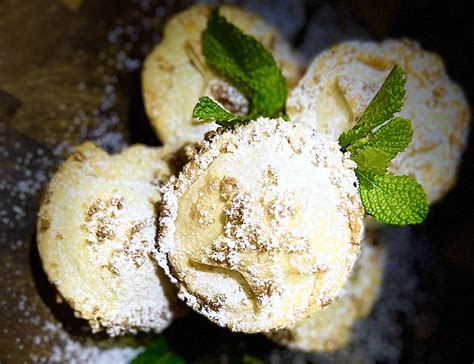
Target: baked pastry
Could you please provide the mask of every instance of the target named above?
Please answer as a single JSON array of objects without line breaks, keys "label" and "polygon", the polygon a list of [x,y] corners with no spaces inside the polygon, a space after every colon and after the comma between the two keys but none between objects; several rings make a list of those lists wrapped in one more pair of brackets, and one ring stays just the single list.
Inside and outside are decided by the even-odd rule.
[{"label": "baked pastry", "polygon": [[340,44],[324,52],[314,59],[307,72],[289,96],[287,100],[287,112],[293,121],[303,123],[336,139],[346,130],[352,126],[356,118],[366,107],[392,68],[396,63],[404,70],[406,77],[406,101],[400,115],[412,121],[414,133],[412,142],[409,147],[392,161],[389,171],[395,174],[413,176],[425,189],[430,204],[439,201],[455,183],[457,171],[466,142],[469,126],[469,107],[461,88],[447,76],[442,59],[436,54],[422,49],[417,43],[407,40],[388,40],[381,43],[353,41]]},{"label": "baked pastry", "polygon": [[333,352],[342,348],[350,342],[353,326],[355,322],[367,316],[376,301],[381,288],[385,257],[383,245],[374,245],[373,238],[367,231],[361,245],[361,254],[355,265],[350,277],[338,296],[332,304],[290,328],[270,332],[266,335],[273,341],[292,349],[308,352]]},{"label": "baked pastry", "polygon": [[[200,142],[205,133],[216,128],[216,124],[194,120],[192,116],[193,108],[198,102],[199,97],[206,95],[218,101],[231,112],[246,114],[248,110],[248,102],[242,94],[216,74],[212,68],[207,65],[201,49],[201,37],[213,7],[204,5],[195,5],[171,18],[165,27],[162,40],[146,58],[142,69],[142,89],[146,112],[155,131],[163,143]],[[220,14],[244,32],[257,38],[272,53],[290,88],[299,80],[302,71],[299,59],[275,28],[261,20],[257,15],[235,6],[223,5],[219,7]]]},{"label": "baked pastry", "polygon": [[359,253],[363,227],[362,221],[364,213],[357,190],[357,182],[354,171],[355,163],[342,154],[338,144],[302,125],[264,118],[230,129],[221,128],[207,136],[199,151],[176,178],[164,187],[157,242],[157,260],[179,289],[179,296],[194,309],[218,324],[234,331],[259,332],[289,326],[330,304],[345,282]]},{"label": "baked pastry", "polygon": [[71,155],[52,178],[46,190],[39,212],[37,226],[38,249],[46,274],[59,293],[74,310],[77,316],[88,320],[94,331],[105,329],[112,336],[128,332],[147,331],[161,332],[171,323],[176,299],[175,289],[161,270],[148,255],[154,248],[156,229],[156,205],[160,200],[159,187],[174,171],[170,161],[172,157],[169,148],[154,148],[138,145],[128,148],[116,155],[110,155],[86,141]]}]

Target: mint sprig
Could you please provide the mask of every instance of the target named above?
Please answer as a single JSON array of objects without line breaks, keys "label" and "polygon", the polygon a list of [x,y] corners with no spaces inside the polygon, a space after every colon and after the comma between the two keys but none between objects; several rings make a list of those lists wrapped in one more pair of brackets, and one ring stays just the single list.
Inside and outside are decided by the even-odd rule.
[{"label": "mint sprig", "polygon": [[[413,178],[408,176],[395,176],[387,172],[387,168],[392,160],[410,144],[413,134],[411,122],[400,117],[394,117],[395,113],[401,110],[405,92],[403,71],[399,67],[395,66],[365,110],[358,119],[355,126],[341,135],[339,139],[341,147],[351,153],[351,157],[358,165],[356,172],[359,182],[359,193],[366,213],[387,224],[398,225],[419,224],[426,218],[428,211],[427,197],[421,185]],[[374,133],[372,130],[380,126]]]},{"label": "mint sprig", "polygon": [[242,360],[242,363],[245,364],[264,364],[264,361],[260,359],[250,355],[246,354],[245,354]]},{"label": "mint sprig", "polygon": [[[220,108],[218,104],[211,106],[209,100],[200,100],[193,113],[194,117],[202,119],[216,119],[220,125],[227,124],[233,125],[239,122],[254,119],[260,116],[267,117],[275,117],[282,113],[284,108],[287,94],[287,88],[285,80],[272,55],[260,42],[253,37],[245,34],[219,14],[218,7],[210,14],[206,28],[202,36],[202,47],[206,62],[210,65],[248,98],[250,102],[250,112],[245,118],[236,116],[224,115],[221,110],[217,110],[216,105]],[[208,108],[207,117],[201,117],[203,108]],[[222,116],[226,119],[221,120]]]},{"label": "mint sprig", "polygon": [[181,357],[172,350],[169,346],[164,336],[160,335],[149,345],[145,349],[145,350],[136,356],[131,362],[131,364],[186,364],[186,360]]}]

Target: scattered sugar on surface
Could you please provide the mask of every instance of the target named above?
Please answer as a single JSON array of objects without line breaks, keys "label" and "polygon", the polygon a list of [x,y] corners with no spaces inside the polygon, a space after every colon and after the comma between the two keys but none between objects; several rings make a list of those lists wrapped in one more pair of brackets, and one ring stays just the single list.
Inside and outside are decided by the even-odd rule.
[{"label": "scattered sugar on surface", "polygon": [[[31,229],[27,222],[34,220],[34,216],[36,208],[35,203],[38,195],[45,184],[49,180],[52,169],[56,162],[55,158],[46,149],[39,145],[35,145],[30,141],[11,130],[6,130],[5,126],[0,123],[0,157],[1,173],[2,177],[0,181],[0,221],[2,235],[10,230],[14,230]],[[12,249],[20,247],[23,243],[15,240],[14,244],[11,245]]]},{"label": "scattered sugar on surface", "polygon": [[[136,85],[129,82],[136,80],[136,76],[140,71],[142,59],[152,48],[154,44],[160,41],[160,30],[164,19],[170,12],[175,11],[175,1],[169,0],[162,5],[152,5],[152,2],[141,0],[132,0],[134,5],[126,16],[116,18],[111,23],[107,20],[100,20],[97,25],[102,29],[108,45],[96,54],[88,54],[84,49],[78,49],[72,62],[79,65],[86,64],[93,56],[96,67],[90,71],[102,82],[95,85],[90,85],[83,81],[78,82],[76,89],[80,92],[98,94],[98,106],[91,110],[76,110],[72,118],[72,122],[68,131],[74,135],[80,135],[81,140],[92,140],[100,147],[110,152],[118,151],[127,145],[128,136],[125,126],[127,122],[129,100],[131,90],[135,89]],[[75,146],[65,140],[50,140],[49,142],[55,145],[53,149],[54,154],[63,157],[71,152]],[[67,109],[67,104],[62,106]]]},{"label": "scattered sugar on surface", "polygon": [[[61,162],[75,147],[66,135],[72,135],[75,141],[93,140],[99,146],[114,153],[127,145],[126,121],[123,116],[128,116],[128,110],[130,93],[123,97],[123,83],[129,83],[139,72],[142,58],[159,39],[159,29],[164,17],[174,9],[172,0],[161,6],[151,6],[149,2],[139,0],[131,14],[127,14],[127,19],[118,18],[112,26],[101,20],[98,25],[102,28],[109,45],[103,51],[95,55],[98,66],[90,71],[99,76],[101,83],[93,85],[85,81],[79,81],[76,87],[79,92],[98,94],[98,105],[92,110],[70,110],[68,104],[58,104],[58,112],[71,112],[71,121],[67,128],[64,139],[58,140],[48,138],[43,142],[54,147],[50,149],[18,133],[12,128],[0,121],[0,240],[2,251],[8,253],[3,258],[5,267],[10,272],[4,283],[0,308],[7,310],[15,303],[15,322],[8,318],[2,332],[5,336],[18,335],[7,340],[12,349],[1,353],[1,360],[13,360],[14,347],[20,351],[39,347],[30,353],[30,362],[47,363],[126,363],[142,349],[131,347],[122,340],[111,340],[105,344],[92,336],[84,342],[67,333],[60,323],[44,320],[47,310],[39,297],[28,296],[38,291],[31,276],[29,257],[34,231],[35,216],[41,191]],[[79,65],[85,63],[91,55],[79,48],[71,62]],[[34,331],[41,330],[42,334],[34,335],[25,332],[29,326]],[[53,345],[50,354],[44,353],[40,348],[47,348]],[[22,332],[15,333],[17,325],[26,327]],[[57,116],[53,111],[50,115],[53,120]],[[131,88],[125,87],[129,93]]]},{"label": "scattered sugar on surface", "polygon": [[88,337],[80,341],[65,331],[60,323],[54,323],[46,320],[42,328],[43,335],[36,335],[33,339],[35,345],[43,345],[53,341],[54,345],[50,348],[50,352],[46,355],[41,355],[34,353],[30,353],[30,358],[33,363],[71,363],[75,364],[86,363],[90,363],[111,364],[109,363],[124,364],[129,363],[137,354],[143,351],[143,347],[138,346],[134,340],[130,338],[109,338],[98,341]]}]

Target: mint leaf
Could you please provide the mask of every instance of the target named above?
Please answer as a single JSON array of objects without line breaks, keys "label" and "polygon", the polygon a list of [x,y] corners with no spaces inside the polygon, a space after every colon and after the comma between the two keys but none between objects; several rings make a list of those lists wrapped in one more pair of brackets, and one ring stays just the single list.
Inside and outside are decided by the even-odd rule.
[{"label": "mint leaf", "polygon": [[245,354],[243,358],[243,364],[264,364],[264,361],[263,361],[259,359],[254,357],[247,354]]},{"label": "mint leaf", "polygon": [[421,223],[426,217],[428,212],[428,207],[426,194],[421,185],[417,183],[415,179],[407,176],[395,176],[390,174],[382,175],[376,175],[358,168],[356,172],[359,182],[359,193],[366,212],[375,218],[387,224],[396,225],[405,225]]},{"label": "mint leaf", "polygon": [[383,151],[392,159],[396,157],[398,153],[399,153],[406,149],[412,140],[413,132],[411,121],[400,117],[396,117],[377,130],[374,134],[372,134],[367,137],[357,141],[348,148],[350,150],[355,150],[362,147],[371,147]]},{"label": "mint leaf", "polygon": [[388,154],[383,151],[370,146],[366,146],[357,151],[352,155],[351,153],[351,159],[357,163],[358,168],[369,172],[377,175],[381,175],[386,174],[388,165],[392,159]]},{"label": "mint leaf", "polygon": [[137,355],[131,362],[131,364],[186,364],[186,361],[174,352],[168,345],[163,335],[156,338],[150,345],[146,347],[145,351]]},{"label": "mint leaf", "polygon": [[348,149],[351,153],[351,157],[358,165],[362,169],[375,174],[385,174],[388,166],[393,158],[394,158],[408,146],[412,139],[413,131],[410,121],[400,117],[396,117],[378,129],[375,133],[360,139],[349,146]]},{"label": "mint leaf", "polygon": [[383,83],[377,93],[371,101],[364,112],[360,115],[356,122],[355,126],[351,129],[343,133],[339,138],[339,142],[342,148],[346,148],[352,143],[366,135],[375,128],[393,117],[394,114],[400,111],[403,106],[403,100],[405,93],[404,83],[405,84],[403,71],[400,67],[394,66],[390,73]]},{"label": "mint leaf", "polygon": [[216,123],[222,126],[229,127],[234,125],[238,123],[246,122],[247,120],[239,116],[229,112],[224,109],[209,97],[205,96],[200,98],[198,104],[194,107],[193,114],[193,118],[198,118],[204,120],[216,120]]},{"label": "mint leaf", "polygon": [[203,33],[202,42],[203,53],[207,62],[222,74],[251,101],[251,110],[249,114],[249,120],[258,116],[273,117],[283,110],[287,94],[287,87],[283,76],[271,54],[253,37],[245,34],[219,14],[217,7],[209,17],[206,29]]}]

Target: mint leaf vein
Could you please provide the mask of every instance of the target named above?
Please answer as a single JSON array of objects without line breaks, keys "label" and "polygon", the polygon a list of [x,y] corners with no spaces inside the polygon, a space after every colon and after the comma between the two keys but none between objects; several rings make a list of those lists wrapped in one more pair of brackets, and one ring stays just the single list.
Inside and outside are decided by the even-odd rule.
[{"label": "mint leaf vein", "polygon": [[375,218],[387,224],[398,225],[403,225],[416,224],[420,223],[426,218],[428,211],[427,199],[426,194],[421,185],[413,178],[406,176],[395,176],[390,174],[380,175],[375,175],[357,168],[356,173],[359,180],[359,191],[363,205],[366,211]]}]

